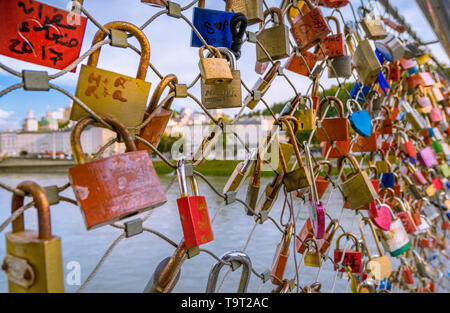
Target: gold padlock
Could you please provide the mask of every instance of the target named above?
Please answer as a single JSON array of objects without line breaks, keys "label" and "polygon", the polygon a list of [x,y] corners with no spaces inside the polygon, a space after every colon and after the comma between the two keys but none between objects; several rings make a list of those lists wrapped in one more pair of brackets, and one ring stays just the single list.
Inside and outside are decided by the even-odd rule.
[{"label": "gold padlock", "polygon": [[280,61],[276,61],[271,68],[263,78],[259,78],[251,89],[251,93],[248,94],[244,100],[244,105],[250,109],[254,109],[269,88],[271,84],[277,75],[279,68],[281,64]]},{"label": "gold padlock", "polygon": [[354,156],[347,154],[342,154],[338,160],[338,172],[341,172],[344,160],[348,160],[352,164],[353,170],[348,176],[342,171],[342,183],[341,187],[343,193],[346,198],[351,209],[358,209],[363,206],[367,205],[378,198],[378,194],[374,188],[373,185],[366,172],[362,171],[361,170],[357,161]]},{"label": "gold padlock", "polygon": [[200,58],[199,66],[202,79],[205,84],[224,84],[229,83],[233,80],[233,76],[230,68],[226,59],[222,58],[220,51],[216,48],[212,46],[208,46],[208,49],[214,51],[216,58],[212,57],[204,58],[204,51],[206,48],[206,46],[202,46],[199,50],[199,54]]},{"label": "gold padlock", "polygon": [[[368,39],[375,40],[380,40],[386,38],[388,34],[384,28],[382,21],[373,17],[366,17],[366,12],[369,12],[366,8],[360,7],[359,10],[360,15],[362,15],[361,25]],[[363,12],[363,14],[360,13]]]},{"label": "gold padlock", "polygon": [[304,256],[304,262],[305,266],[314,267],[321,267],[322,265],[322,261],[320,252],[318,248],[316,240],[314,238],[310,238],[305,241],[305,244],[309,242],[313,244],[313,248],[312,248],[308,246],[307,251]]},{"label": "gold padlock", "polygon": [[[294,117],[298,119],[299,125],[299,130],[312,130],[316,128],[316,113],[313,107],[312,101],[310,97],[302,97],[300,101],[300,106],[305,107],[304,109],[300,108],[295,112]],[[307,100],[309,103],[309,109],[306,105]]]},{"label": "gold padlock", "polygon": [[271,14],[275,14],[278,20],[273,27],[269,28],[261,29],[264,24],[262,21],[260,24],[260,31],[257,37],[256,49],[257,61],[262,62],[273,60],[277,60],[289,57],[290,53],[289,38],[289,31],[288,26],[284,24],[283,12],[278,8],[273,7],[268,9],[264,13],[264,19]]},{"label": "gold padlock", "polygon": [[241,107],[242,105],[241,78],[240,71],[236,69],[236,59],[233,53],[228,48],[220,47],[218,49],[230,62],[231,71],[233,79],[230,83],[224,84],[207,84],[201,79],[201,88],[202,102],[207,109],[213,109],[232,108]]},{"label": "gold padlock", "polygon": [[[138,39],[141,47],[141,58],[136,78],[134,78],[97,68],[100,52],[100,48],[91,54],[86,65],[82,65],[75,95],[79,99],[97,114],[109,114],[116,118],[123,124],[128,127],[133,127],[139,125],[143,119],[151,84],[145,81],[145,79],[149,65],[150,51],[150,46],[147,38],[143,32],[137,27],[131,24],[124,22],[111,22],[104,26],[105,29],[126,31]],[[77,121],[89,115],[81,106],[74,102],[72,108],[70,116],[70,120]],[[94,45],[105,39],[107,34],[100,30],[95,35],[92,45]]]},{"label": "gold padlock", "polygon": [[[52,235],[51,230],[50,211],[49,204],[44,189],[34,182],[28,181],[24,181],[17,186],[17,189],[21,190],[32,197],[38,212],[38,220],[39,232],[24,229],[24,219],[23,214],[12,222],[12,231],[6,234],[6,249],[7,255],[3,262],[2,268],[8,276],[9,293],[64,293],[64,288],[63,267],[60,237]],[[12,200],[12,214],[23,205],[24,197],[14,194]]]},{"label": "gold padlock", "polygon": [[246,16],[248,21],[248,25],[252,25],[264,21],[263,0],[226,0],[226,10],[227,12],[232,10],[235,13],[242,13]]}]

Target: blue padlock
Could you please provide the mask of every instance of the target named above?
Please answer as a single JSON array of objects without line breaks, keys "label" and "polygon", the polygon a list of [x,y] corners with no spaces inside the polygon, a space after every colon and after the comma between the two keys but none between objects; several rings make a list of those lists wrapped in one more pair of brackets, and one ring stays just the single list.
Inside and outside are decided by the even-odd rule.
[{"label": "blue padlock", "polygon": [[384,279],[380,281],[378,288],[380,290],[386,290],[390,291],[392,287],[388,280],[385,277]]},{"label": "blue padlock", "polygon": [[[207,44],[216,47],[225,47],[230,49],[233,41],[233,38],[230,26],[231,20],[235,13],[217,10],[205,9],[204,4],[200,0],[199,7],[195,7],[193,11],[193,23],[196,28]],[[192,31],[191,38],[191,47],[201,47],[204,45],[194,31]]]},{"label": "blue padlock", "polygon": [[377,57],[381,65],[383,65],[385,60],[392,61],[392,57],[389,52],[388,50],[384,49],[379,49],[378,46],[375,50],[375,54]]},{"label": "blue padlock", "polygon": [[[353,99],[349,99],[346,104],[349,112],[348,120],[350,121],[350,124],[354,131],[363,137],[367,137],[371,136],[372,132],[372,123],[370,115],[366,110],[363,110],[357,101]],[[351,102],[355,103],[359,111],[353,112],[351,108]]]},{"label": "blue padlock", "polygon": [[430,138],[431,136],[431,138],[435,136],[434,132],[432,128],[428,128],[428,133]]},{"label": "blue padlock", "polygon": [[383,91],[386,96],[388,96],[388,91],[390,88],[390,87],[384,76],[382,71],[381,70],[377,77],[379,86]]},{"label": "blue padlock", "polygon": [[410,157],[408,158],[410,163],[414,165],[417,161],[416,157]]},{"label": "blue padlock", "polygon": [[367,96],[371,88],[370,86],[364,86],[360,83],[355,83],[355,84],[350,93],[351,98],[361,102],[363,102],[365,97]]},{"label": "blue padlock", "polygon": [[383,188],[394,188],[395,184],[395,180],[394,173],[380,173],[382,174],[378,174],[378,176],[380,180],[380,187]]},{"label": "blue padlock", "polygon": [[418,72],[419,70],[417,66],[414,66],[414,67],[408,70],[408,74],[411,75],[412,75]]},{"label": "blue padlock", "polygon": [[406,113],[402,111],[397,115],[397,118],[395,119],[400,121],[404,119],[406,115]]}]

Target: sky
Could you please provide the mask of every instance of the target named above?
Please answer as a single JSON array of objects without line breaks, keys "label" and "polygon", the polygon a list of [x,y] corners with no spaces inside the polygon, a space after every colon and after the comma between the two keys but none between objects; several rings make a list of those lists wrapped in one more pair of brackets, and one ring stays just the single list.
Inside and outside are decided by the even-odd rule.
[{"label": "sky", "polygon": [[[172,73],[178,77],[179,83],[191,83],[199,73],[198,63],[199,61],[198,48],[190,47],[191,29],[183,19],[178,19],[162,15],[155,19],[144,31],[150,43],[151,51],[150,61],[163,76]],[[67,107],[70,103],[70,98],[54,90],[46,92],[15,90],[0,98],[0,130],[20,127],[29,109],[33,110],[37,118],[44,116],[47,111]],[[103,25],[112,21],[127,21],[139,27],[161,9],[142,4],[139,0],[84,0],[84,6],[89,13]],[[140,57],[133,51],[105,45],[102,50],[98,67],[107,70],[135,77]],[[392,0],[391,3],[398,8],[400,12],[424,41],[436,40],[435,36],[414,0]],[[236,64],[241,73],[241,78],[250,89],[259,76],[254,71],[256,56],[255,44],[247,42],[242,48],[242,55]],[[295,92],[283,77],[277,77],[264,98],[270,104],[291,99]],[[0,55],[0,62],[19,72],[23,70],[44,70],[52,74],[58,72],[57,70],[21,61]],[[81,65],[78,65],[76,73],[69,73],[51,82],[74,94]],[[291,80],[297,91],[305,94],[311,83],[308,78],[286,70],[286,74]],[[88,21],[81,51],[81,55],[91,47],[93,37],[98,29],[92,22]],[[0,90],[20,82],[18,78],[0,69]],[[186,106],[195,111],[201,110],[191,98],[175,99],[172,105],[177,111]],[[439,43],[428,46],[436,57],[443,63],[449,63],[449,59]],[[149,69],[146,80],[152,84],[149,99],[159,81],[158,76]],[[68,8],[69,0],[48,0],[42,2],[63,9]],[[224,2],[220,0],[206,2],[206,8],[224,10]],[[336,83],[335,79],[328,79],[326,71],[320,83],[326,88]],[[200,99],[200,84],[199,82],[189,91]],[[350,6],[341,9],[346,20],[351,17]],[[279,6],[281,0],[265,0],[269,6]],[[187,18],[192,19],[192,9],[182,12]],[[184,6],[192,0],[174,0]],[[237,112],[237,109],[229,109],[223,112],[232,115]],[[352,0],[353,7],[357,8],[362,0]],[[254,31],[258,30],[258,25],[250,25],[247,30]],[[322,7],[323,15],[331,14],[331,10]],[[138,42],[132,37],[129,42],[138,47]],[[7,18],[7,12],[0,12],[1,18]],[[255,110],[264,108],[261,102]],[[243,88],[243,98],[247,93]],[[281,61],[282,66],[287,59]],[[381,12],[384,10],[380,4]],[[87,58],[82,63],[87,63]]]}]

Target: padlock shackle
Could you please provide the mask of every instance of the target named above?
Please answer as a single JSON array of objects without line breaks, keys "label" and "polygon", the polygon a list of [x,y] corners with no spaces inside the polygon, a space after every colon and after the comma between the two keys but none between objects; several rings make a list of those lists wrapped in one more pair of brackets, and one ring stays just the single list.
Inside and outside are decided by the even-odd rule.
[{"label": "padlock shackle", "polygon": [[381,107],[381,111],[383,111],[384,110],[387,114],[386,118],[389,119],[391,119],[391,114],[390,110],[386,105],[382,105]]},{"label": "padlock shackle", "polygon": [[[139,64],[138,70],[136,76],[137,79],[145,80],[147,72],[149,66],[150,54],[150,45],[148,40],[144,33],[139,28],[132,24],[127,22],[119,21],[115,21],[104,25],[104,28],[108,30],[115,29],[128,32],[136,38],[140,44],[141,50],[141,58]],[[100,47],[89,56],[87,64],[89,66],[97,67],[101,49]],[[107,34],[100,29],[96,34],[93,40],[92,46],[106,38]]]},{"label": "padlock shackle", "polygon": [[[354,171],[349,175],[353,175],[362,172],[356,159],[353,155],[347,154],[341,154],[339,158],[338,159],[337,165],[338,169],[338,173],[341,172],[341,168],[342,170],[344,160],[348,160],[352,166]],[[342,171],[341,176],[344,182],[345,181],[346,181],[348,177],[344,172],[345,171]]]},{"label": "padlock shackle", "polygon": [[359,225],[360,231],[364,244],[366,250],[369,258],[369,261],[373,261],[370,251],[367,239],[365,233],[364,228],[364,224],[368,224],[371,229],[371,231],[375,241],[379,255],[379,257],[382,257],[383,255],[378,236],[372,222],[369,218],[365,217],[364,217],[360,220]]},{"label": "padlock shackle", "polygon": [[[281,123],[285,125],[287,129],[290,136],[289,140],[291,144],[293,147],[296,158],[298,163],[300,167],[304,167],[301,155],[297,144],[296,139],[295,133],[297,132],[299,128],[299,124],[297,119],[295,117],[289,116],[285,116],[278,119]],[[283,171],[287,174],[289,172],[287,168],[287,164],[284,158],[284,155],[280,152],[282,158],[281,162],[283,167]],[[294,131],[289,123],[290,121],[294,123]]]},{"label": "padlock shackle", "polygon": [[[375,179],[378,179],[378,173],[377,169],[375,165],[372,165],[368,166],[366,170],[368,173],[369,174],[371,173],[369,172],[374,172],[375,176]],[[370,179],[370,176],[369,177]]]},{"label": "padlock shackle", "polygon": [[307,169],[312,177],[311,178],[312,182],[311,186],[312,200],[313,198],[315,204],[320,203],[320,199],[315,181],[314,169],[312,164],[311,153],[309,148],[309,144],[305,141],[304,140],[303,144],[305,152],[305,160],[307,164]]},{"label": "padlock shackle", "polygon": [[[153,94],[149,105],[146,111],[146,113],[151,114],[157,107],[160,100],[162,94],[165,89],[165,88],[169,87],[170,88],[169,93],[173,91],[174,91],[174,87],[170,86],[171,83],[176,84],[178,84],[178,80],[176,76],[173,74],[169,74],[162,79],[157,86]],[[166,109],[170,109],[172,103],[174,99],[174,97],[170,97],[166,102],[163,107]]]},{"label": "padlock shackle", "polygon": [[334,22],[336,26],[336,33],[338,34],[342,34],[340,24],[338,18],[337,18],[334,16],[326,16],[325,19],[328,23],[330,19],[331,20],[334,21]]},{"label": "padlock shackle", "polygon": [[407,212],[409,211],[406,207],[404,203],[400,198],[396,197],[393,198],[395,202],[399,205],[401,211],[403,212]]},{"label": "padlock shackle", "polygon": [[[222,55],[219,50],[215,47],[211,45],[206,45],[208,46],[203,45],[199,50],[199,53],[200,59],[205,58],[204,55],[204,50],[207,49],[210,51],[212,50],[214,53],[216,58],[222,58]],[[215,57],[210,55],[209,57]]]},{"label": "padlock shackle", "polygon": [[[73,158],[77,164],[82,164],[86,162],[83,150],[81,144],[81,135],[83,131],[87,126],[98,122],[90,115],[79,120],[73,129],[71,133],[71,145],[73,153]],[[98,114],[102,119],[113,128],[116,133],[118,133],[125,144],[126,148],[126,152],[137,151],[136,146],[131,135],[125,126],[118,120],[114,117],[110,115],[106,114]]]},{"label": "padlock shackle", "polygon": [[393,199],[394,201],[395,195],[395,190],[389,187],[385,188],[380,188],[379,193],[381,193],[381,191],[385,191],[384,197],[382,198],[386,199],[386,198],[386,194],[390,193],[388,194],[391,196],[387,198],[387,199],[392,201]]},{"label": "padlock shackle", "polygon": [[213,293],[215,292],[218,279],[220,271],[225,264],[233,262],[237,262],[242,264],[243,268],[239,285],[237,293],[245,293],[247,290],[251,274],[252,267],[252,263],[250,258],[245,252],[233,250],[228,252],[221,256],[221,260],[217,262],[213,265],[209,274],[208,280],[205,293]]},{"label": "padlock shackle", "polygon": [[180,192],[182,198],[185,197],[189,196],[187,185],[185,170],[185,159],[183,156],[177,163],[177,178],[179,186]]},{"label": "padlock shackle", "polygon": [[286,255],[289,251],[291,240],[292,239],[294,230],[293,225],[294,224],[290,223],[286,226],[283,236],[281,250],[280,249],[281,254]]},{"label": "padlock shackle", "polygon": [[269,84],[273,81],[276,76],[281,65],[281,63],[280,61],[276,61],[272,66],[271,68],[266,74],[263,79],[265,81]]},{"label": "padlock shackle", "polygon": [[[352,233],[343,233],[337,237],[336,242],[336,250],[341,250],[340,247],[340,241],[344,235],[347,239],[350,238],[354,241],[357,253],[358,252],[360,252],[360,248],[358,239],[356,235]],[[349,250],[351,249],[347,249],[345,250]]]},{"label": "padlock shackle", "polygon": [[[327,241],[331,243],[333,238],[335,234],[339,228],[339,222],[337,219],[333,219],[328,225],[325,232],[328,236],[326,240]],[[333,226],[333,230],[331,231],[331,229]],[[330,234],[330,230],[331,232]]]},{"label": "padlock shackle", "polygon": [[318,170],[320,170],[321,166],[324,165],[328,168],[326,176],[330,177],[333,167],[332,163],[330,161],[322,160],[321,160],[317,162],[317,163],[313,168],[314,173]]},{"label": "padlock shackle", "polygon": [[255,163],[254,164],[253,171],[252,175],[250,179],[250,183],[253,187],[258,188],[260,188],[260,184],[262,173],[262,169],[263,157],[258,151],[257,155],[257,159]]},{"label": "padlock shackle", "polygon": [[352,103],[356,104],[357,109],[360,111],[362,111],[362,109],[359,103],[359,102],[352,98],[349,98],[346,103],[346,106],[348,110],[351,113],[349,114],[353,114],[353,109],[352,111],[351,105]]},{"label": "padlock shackle", "polygon": [[339,98],[332,96],[326,96],[328,97],[324,97],[320,102],[317,109],[318,119],[321,120],[322,120],[322,109],[325,103],[327,103],[331,101],[333,101],[333,103],[337,104],[337,108],[339,113],[339,117],[341,118],[345,118],[344,113],[344,106],[342,102]]},{"label": "padlock shackle", "polygon": [[198,8],[205,8],[205,0],[198,0]]},{"label": "padlock shackle", "polygon": [[310,245],[307,243],[311,242],[313,243],[316,253],[319,253],[320,255],[320,251],[318,247],[317,240],[313,237],[307,239],[303,242],[306,244],[308,244],[306,248],[306,253],[310,251]]},{"label": "padlock shackle", "polygon": [[[268,15],[276,14],[278,17],[278,23],[274,23],[276,22],[273,20],[274,24],[279,25],[284,25],[283,12],[280,8],[275,7],[271,7],[264,11],[264,22]],[[260,23],[260,29],[263,24],[264,23]]]},{"label": "padlock shackle", "polygon": [[[30,181],[23,181],[15,188],[23,191],[27,195],[31,196],[34,202],[34,206],[37,208],[38,214],[38,240],[47,240],[52,238],[51,228],[50,211],[50,206],[45,192],[43,188],[34,182]],[[24,222],[23,213],[15,219],[12,223],[12,233],[18,233],[24,231]],[[11,213],[13,213],[24,205],[24,196],[21,196],[14,193],[12,198],[11,209]]]},{"label": "padlock shackle", "polygon": [[[225,47],[218,47],[217,49],[219,50],[222,55],[222,58],[225,58],[229,62],[231,70],[237,70],[237,63],[236,58],[233,52],[229,49]],[[207,56],[207,57],[211,57],[211,52],[209,52]]]}]

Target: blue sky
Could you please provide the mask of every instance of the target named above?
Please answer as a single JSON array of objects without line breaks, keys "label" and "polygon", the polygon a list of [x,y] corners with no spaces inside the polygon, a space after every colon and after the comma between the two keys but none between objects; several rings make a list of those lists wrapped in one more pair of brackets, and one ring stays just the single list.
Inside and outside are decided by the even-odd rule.
[{"label": "blue sky", "polygon": [[[184,20],[172,18],[164,15],[159,17],[143,31],[149,39],[151,50],[150,62],[164,75],[171,73],[177,74],[180,83],[190,83],[198,74],[198,48],[190,47],[190,38],[191,30]],[[20,126],[30,107],[39,118],[44,115],[46,111],[69,106],[70,99],[56,91],[38,92],[16,90],[0,98],[0,129],[13,128]],[[106,1],[94,0],[85,0],[85,8],[102,24],[117,20],[127,21],[139,26],[143,24],[160,9],[143,4],[138,0],[108,0],[105,7]],[[104,46],[102,50],[98,67],[131,76],[135,75],[139,59],[137,54],[129,49],[123,49]],[[437,39],[414,1],[408,0],[394,0],[390,2],[397,6],[400,12],[424,41],[431,41]],[[256,58],[255,45],[247,42],[242,49],[242,56],[238,62],[238,67],[241,71],[241,77],[249,88],[253,85],[259,75],[254,72],[254,67]],[[265,97],[269,104],[279,101],[283,101],[293,97],[294,91],[283,78],[279,77],[275,81]],[[0,55],[0,62],[18,71],[25,69],[36,70],[47,70],[50,74],[58,71],[51,69],[20,61]],[[73,94],[77,83],[80,65],[76,73],[69,73],[51,82],[66,89]],[[307,78],[285,70],[298,91],[305,93],[310,83]],[[81,53],[89,49],[97,28],[92,22],[88,22]],[[0,89],[19,83],[19,79],[7,73],[0,69]],[[190,99],[176,99],[172,105],[177,109],[187,106],[194,110],[199,110],[198,105]],[[448,57],[438,43],[428,46],[443,63],[449,63]],[[61,8],[66,8],[69,1],[65,0],[49,0],[41,2]],[[146,80],[152,83],[151,94],[159,81],[158,77],[149,69]],[[206,1],[207,8],[224,10],[224,1]],[[335,84],[335,80],[328,80],[326,72],[321,82],[326,87]],[[191,92],[200,99],[200,86],[198,82]],[[281,0],[266,0],[269,6],[278,6]],[[350,8],[343,8],[343,14],[346,19],[351,16]],[[192,19],[192,8],[184,12],[187,18]],[[184,6],[192,0],[174,0]],[[360,4],[360,0],[351,0],[356,9]],[[257,29],[258,25],[253,25],[248,28],[252,32]],[[325,16],[332,11],[326,9],[322,9]],[[131,38],[130,42],[137,46],[137,41]],[[231,114],[237,110],[230,110],[226,112]],[[263,108],[260,103],[256,109]],[[247,93],[243,90],[244,98]]]}]

